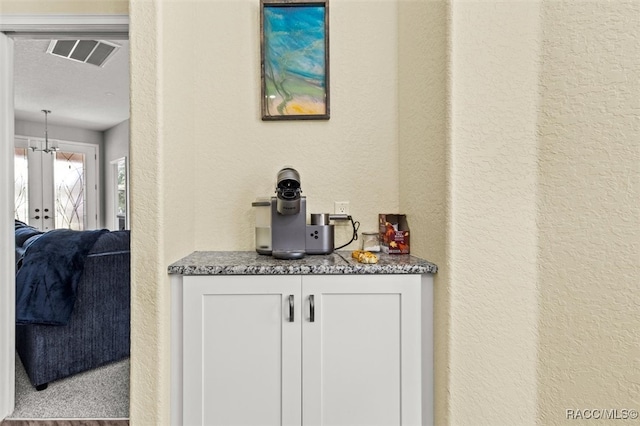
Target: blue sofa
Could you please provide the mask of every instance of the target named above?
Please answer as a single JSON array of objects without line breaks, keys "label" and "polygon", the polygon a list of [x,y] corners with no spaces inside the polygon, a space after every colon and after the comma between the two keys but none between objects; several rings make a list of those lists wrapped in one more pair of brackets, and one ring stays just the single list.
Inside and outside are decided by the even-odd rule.
[{"label": "blue sofa", "polygon": [[130,351],[130,231],[114,231],[101,234],[85,258],[84,268],[75,293],[75,303],[67,325],[50,325],[36,324],[16,325],[16,345],[17,351],[32,384],[39,390],[46,389],[48,383],[86,370],[129,357]]}]

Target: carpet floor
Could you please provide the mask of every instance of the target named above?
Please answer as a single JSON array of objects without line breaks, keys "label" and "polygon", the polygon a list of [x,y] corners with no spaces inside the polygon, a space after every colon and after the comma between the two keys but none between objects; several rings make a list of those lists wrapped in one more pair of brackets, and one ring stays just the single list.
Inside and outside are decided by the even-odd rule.
[{"label": "carpet floor", "polygon": [[46,390],[36,391],[29,381],[23,366],[16,353],[16,386],[15,409],[12,415],[6,419],[59,419],[70,418],[105,419],[114,418],[125,419],[129,417],[129,359],[124,360],[110,364],[60,380],[51,382]]}]

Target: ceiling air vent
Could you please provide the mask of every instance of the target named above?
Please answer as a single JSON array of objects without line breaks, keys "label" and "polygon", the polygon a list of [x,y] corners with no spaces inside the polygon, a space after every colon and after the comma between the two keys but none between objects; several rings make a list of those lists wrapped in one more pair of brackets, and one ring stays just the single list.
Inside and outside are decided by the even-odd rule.
[{"label": "ceiling air vent", "polygon": [[90,64],[102,67],[105,63],[117,50],[120,46],[110,42],[93,40],[52,40],[46,52],[67,59]]}]

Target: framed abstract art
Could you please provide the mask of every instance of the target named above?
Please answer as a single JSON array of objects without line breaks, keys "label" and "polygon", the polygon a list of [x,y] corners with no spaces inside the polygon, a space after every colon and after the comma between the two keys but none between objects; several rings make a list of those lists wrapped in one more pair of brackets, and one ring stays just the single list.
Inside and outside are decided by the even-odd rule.
[{"label": "framed abstract art", "polygon": [[274,0],[261,0],[260,14],[261,26],[261,107],[263,120],[296,120],[305,119],[328,120],[330,116],[329,109],[329,24],[328,1]]}]

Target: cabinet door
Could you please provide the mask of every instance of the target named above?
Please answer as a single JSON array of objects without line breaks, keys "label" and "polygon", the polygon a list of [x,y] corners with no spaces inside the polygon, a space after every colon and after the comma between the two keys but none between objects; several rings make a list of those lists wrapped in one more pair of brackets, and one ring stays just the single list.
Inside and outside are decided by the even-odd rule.
[{"label": "cabinet door", "polygon": [[[185,425],[301,425],[301,369],[300,276],[190,276],[184,278],[183,297],[184,320],[183,324],[184,364],[183,419]],[[289,300],[293,296],[293,318],[291,318]]]},{"label": "cabinet door", "polygon": [[[303,326],[303,422],[304,426],[327,425],[384,425],[419,425],[421,420],[420,303],[420,276],[406,275],[319,276],[303,276],[304,319]],[[314,307],[311,319],[311,301]]]}]

